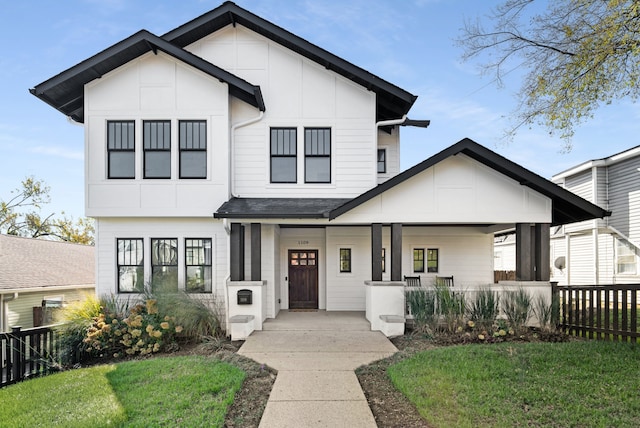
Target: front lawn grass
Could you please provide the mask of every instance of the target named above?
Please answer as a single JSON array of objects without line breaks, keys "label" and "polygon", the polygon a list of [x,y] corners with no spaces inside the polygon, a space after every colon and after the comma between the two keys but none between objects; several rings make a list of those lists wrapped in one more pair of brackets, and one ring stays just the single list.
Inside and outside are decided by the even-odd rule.
[{"label": "front lawn grass", "polygon": [[489,427],[512,426],[568,427],[640,426],[640,348],[629,344],[590,341],[563,343],[506,343],[491,345],[454,346],[425,351],[389,367],[388,372],[393,383],[417,408],[423,418],[433,427]]},{"label": "front lawn grass", "polygon": [[198,356],[160,358],[138,361],[132,361],[68,371],[10,386],[0,390],[0,419],[2,427],[141,427],[164,426],[197,427],[222,427],[227,410],[246,375],[239,369],[216,359]]}]

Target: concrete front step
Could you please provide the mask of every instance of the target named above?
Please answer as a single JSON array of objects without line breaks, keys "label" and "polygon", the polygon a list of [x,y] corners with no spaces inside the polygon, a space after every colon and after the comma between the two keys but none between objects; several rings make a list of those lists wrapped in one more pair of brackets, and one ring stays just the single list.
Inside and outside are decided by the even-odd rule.
[{"label": "concrete front step", "polygon": [[267,319],[263,324],[263,330],[272,331],[370,331],[371,324],[366,320],[364,312],[344,311],[326,311],[322,310],[314,311],[295,312],[283,310],[280,311],[275,319]]}]

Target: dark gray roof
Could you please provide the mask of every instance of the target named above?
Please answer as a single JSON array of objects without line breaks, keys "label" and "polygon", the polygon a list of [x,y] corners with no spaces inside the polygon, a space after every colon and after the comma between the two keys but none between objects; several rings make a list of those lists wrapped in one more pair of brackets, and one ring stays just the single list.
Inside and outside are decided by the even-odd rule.
[{"label": "dark gray roof", "polygon": [[400,118],[407,113],[418,97],[345,60],[236,5],[232,2],[228,1],[217,8],[161,36],[166,40],[182,48],[228,25],[241,25],[333,71],[376,93],[377,97],[377,121]]},{"label": "dark gray roof", "polygon": [[145,30],[141,30],[131,36],[78,64],[34,87],[30,92],[34,95],[77,122],[84,122],[84,85],[100,77],[138,57],[150,51],[155,53],[159,50],[219,80],[228,84],[230,94],[264,111],[265,107],[260,87],[251,84],[242,79],[167,41]]},{"label": "dark gray roof", "polygon": [[308,219],[320,219],[328,217],[330,211],[343,204],[351,200],[350,199],[316,198],[235,198],[235,197],[224,203],[214,214],[214,218],[244,218],[248,219],[255,218]]},{"label": "dark gray roof", "polygon": [[229,84],[229,92],[235,96],[265,112],[265,106],[259,86],[255,86],[224,70],[184,50],[184,47],[226,26],[239,24],[278,43],[343,76],[376,93],[377,105],[377,120],[397,119],[407,114],[417,97],[404,90],[293,34],[239,7],[230,1],[225,3],[209,12],[159,37],[145,30],[141,31],[34,87],[30,92],[64,114],[79,122],[84,122],[84,85],[152,50],[161,50]]},{"label": "dark gray roof", "polygon": [[4,290],[23,290],[43,287],[52,288],[66,286],[95,286],[95,248],[91,246],[19,237],[0,234],[0,293]]},{"label": "dark gray roof", "polygon": [[611,213],[544,178],[530,171],[469,139],[466,138],[394,177],[331,211],[328,219],[334,219],[343,214],[451,156],[462,153],[545,196],[549,197],[552,201],[552,225],[565,224],[609,216]]}]

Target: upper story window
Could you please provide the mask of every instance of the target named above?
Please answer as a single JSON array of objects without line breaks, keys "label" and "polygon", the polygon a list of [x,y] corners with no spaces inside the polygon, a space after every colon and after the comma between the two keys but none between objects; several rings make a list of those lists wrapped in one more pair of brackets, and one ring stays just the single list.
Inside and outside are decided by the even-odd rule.
[{"label": "upper story window", "polygon": [[305,128],[305,183],[331,183],[331,129],[327,128]]},{"label": "upper story window", "polygon": [[170,121],[162,120],[164,121],[143,121],[144,162],[144,178],[171,178],[171,125]]},{"label": "upper story window", "polygon": [[271,174],[271,183],[295,183],[297,180],[297,132],[296,128],[271,128],[270,142]]},{"label": "upper story window", "polygon": [[202,120],[194,121],[179,121],[179,144],[180,148],[179,163],[180,178],[207,178],[207,142],[206,121]]},{"label": "upper story window", "polygon": [[118,286],[118,292],[122,293],[131,292],[144,292],[144,275],[143,252],[143,239],[117,239],[117,264]]},{"label": "upper story window", "polygon": [[107,141],[108,163],[108,178],[116,178],[131,179],[135,178],[135,125],[134,121],[107,121]]},{"label": "upper story window", "polygon": [[378,149],[377,154],[377,172],[380,173],[386,173],[386,149]]}]

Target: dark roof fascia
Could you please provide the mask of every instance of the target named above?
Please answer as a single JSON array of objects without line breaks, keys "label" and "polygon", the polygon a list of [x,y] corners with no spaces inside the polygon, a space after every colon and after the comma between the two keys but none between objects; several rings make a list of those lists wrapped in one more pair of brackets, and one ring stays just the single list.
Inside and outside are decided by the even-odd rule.
[{"label": "dark roof fascia", "polygon": [[228,1],[220,6],[163,35],[162,38],[182,48],[226,26],[239,24],[269,39],[286,47],[332,71],[337,73],[376,93],[378,97],[378,120],[384,120],[398,118],[407,114],[417,97],[385,80],[345,60],[274,24],[242,8],[232,2]]},{"label": "dark roof fascia", "polygon": [[[146,30],[142,30],[93,56],[30,89],[31,93],[45,102],[78,122],[84,122],[83,102],[79,102],[84,98],[84,85],[97,78],[152,50],[160,50],[187,64],[228,84],[230,93],[264,112],[265,108],[260,87],[253,85],[234,75],[177,46],[171,44]],[[66,100],[57,100],[50,96],[50,91],[61,89],[70,95]],[[75,103],[79,105],[73,110],[64,108]]]},{"label": "dark roof fascia", "polygon": [[[509,160],[469,139],[465,138],[459,142],[401,173],[330,212],[329,219],[332,220],[380,194],[388,190],[449,157],[462,153],[516,181],[552,199],[553,205],[552,224],[556,225],[609,216],[611,212],[603,209]],[[581,211],[580,215],[573,215],[576,209]]]}]

